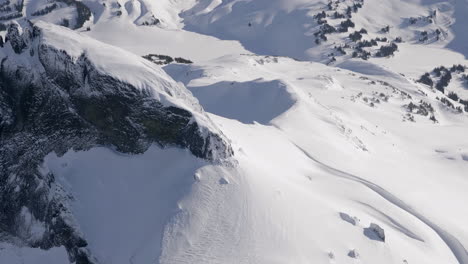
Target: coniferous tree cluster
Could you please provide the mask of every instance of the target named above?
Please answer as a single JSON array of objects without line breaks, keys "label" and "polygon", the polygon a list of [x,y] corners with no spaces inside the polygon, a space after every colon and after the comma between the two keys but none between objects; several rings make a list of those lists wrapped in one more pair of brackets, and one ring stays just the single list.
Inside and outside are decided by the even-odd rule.
[{"label": "coniferous tree cluster", "polygon": [[397,44],[393,43],[392,43],[389,45],[385,46],[381,46],[379,50],[376,54],[377,57],[386,57],[391,56],[395,53],[394,52],[398,50],[398,48]]},{"label": "coniferous tree cluster", "polygon": [[56,9],[58,7],[56,3],[53,4],[42,9],[34,12],[30,15],[34,16],[41,16],[49,13]]},{"label": "coniferous tree cluster", "polygon": [[[435,83],[435,88],[441,92],[445,94],[445,89],[449,84],[453,77],[453,74],[460,74],[465,72],[466,67],[460,64],[454,65],[449,69],[443,66],[437,67],[433,69],[431,73],[429,73],[422,75],[418,81],[419,82],[427,85],[433,87]],[[436,78],[440,79],[438,81],[434,81],[431,74]],[[462,75],[463,80],[466,75]]]},{"label": "coniferous tree cluster", "polygon": [[142,57],[156,64],[161,65],[166,65],[174,62],[184,64],[190,64],[194,63],[190,60],[179,57],[172,58],[172,57],[167,55],[153,54],[149,54]]},{"label": "coniferous tree cluster", "polygon": [[77,29],[83,27],[84,23],[91,18],[91,14],[92,14],[89,8],[84,4],[80,1],[72,0],[56,0],[62,2],[70,6],[75,6],[77,11],[77,16],[76,23],[73,29]]},{"label": "coniferous tree cluster", "polygon": [[353,42],[355,42],[361,40],[363,36],[362,35],[360,32],[356,31],[355,32],[350,34],[349,37]]},{"label": "coniferous tree cluster", "polygon": [[454,92],[450,91],[452,92],[449,92],[448,97],[453,100],[456,101],[460,100],[459,99],[459,96]]},{"label": "coniferous tree cluster", "polygon": [[352,22],[349,18],[346,20],[341,22],[339,28],[338,27],[338,32],[348,32],[349,27],[350,28],[354,28],[355,26],[354,22]]},{"label": "coniferous tree cluster", "polygon": [[419,82],[427,85],[431,87],[432,87],[434,83],[429,73],[424,73],[426,74],[422,75],[418,81]]},{"label": "coniferous tree cluster", "polygon": [[70,24],[68,19],[63,19],[61,23],[61,25],[65,27],[69,27]]},{"label": "coniferous tree cluster", "polygon": [[12,10],[10,6],[11,2],[9,0],[5,1],[6,2],[0,4],[0,12],[11,12]]},{"label": "coniferous tree cluster", "polygon": [[402,43],[403,41],[401,37],[397,37],[396,39],[395,37],[394,43]]},{"label": "coniferous tree cluster", "polygon": [[445,93],[445,89],[449,84],[452,78],[452,75],[450,71],[445,71],[442,75],[439,81],[436,85],[436,89],[442,92],[443,93]]},{"label": "coniferous tree cluster", "polygon": [[381,29],[382,34],[383,33],[388,33],[390,30],[390,26],[388,25],[384,27]]},{"label": "coniferous tree cluster", "polygon": [[18,3],[14,4],[14,9],[15,7],[16,11],[21,13],[23,9],[24,5],[24,0],[20,0]]},{"label": "coniferous tree cluster", "polygon": [[464,100],[460,98],[459,100],[459,104],[460,102],[463,106],[464,104],[464,111],[467,112],[468,112],[468,100]]},{"label": "coniferous tree cluster", "polygon": [[0,21],[11,20],[13,19],[22,17],[24,15],[20,12],[11,14],[8,15],[0,16]]}]

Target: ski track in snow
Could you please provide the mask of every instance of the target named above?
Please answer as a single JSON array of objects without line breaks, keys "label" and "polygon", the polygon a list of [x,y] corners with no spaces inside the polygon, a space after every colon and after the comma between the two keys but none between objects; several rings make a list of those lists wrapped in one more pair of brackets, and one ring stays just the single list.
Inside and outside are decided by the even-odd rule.
[{"label": "ski track in snow", "polygon": [[356,182],[360,183],[373,191],[389,202],[412,215],[423,223],[431,228],[445,243],[452,252],[460,264],[468,264],[468,252],[455,236],[447,232],[425,217],[416,211],[404,202],[383,188],[373,183],[359,177],[335,168],[321,162],[315,158],[309,153],[295,143],[291,142],[293,144],[311,160],[317,164],[323,169],[329,172],[333,175]]}]

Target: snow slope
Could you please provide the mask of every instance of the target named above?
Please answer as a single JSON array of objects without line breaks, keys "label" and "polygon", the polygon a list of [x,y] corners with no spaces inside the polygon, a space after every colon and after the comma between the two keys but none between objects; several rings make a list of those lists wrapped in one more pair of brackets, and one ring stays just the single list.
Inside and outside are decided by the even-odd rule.
[{"label": "snow slope", "polygon": [[158,100],[166,105],[170,105],[188,109],[195,112],[201,112],[199,105],[187,91],[172,80],[160,68],[138,56],[111,45],[107,45],[92,38],[86,37],[74,31],[48,23],[38,21],[35,25],[39,27],[43,33],[40,41],[42,45],[50,45],[56,49],[64,51],[75,60],[84,54],[88,56],[97,70],[105,73],[124,82],[126,82],[141,90],[147,90]]},{"label": "snow slope", "polygon": [[165,225],[174,214],[181,210],[178,205],[178,201],[188,192],[198,169],[206,165],[204,161],[196,159],[188,151],[177,149],[169,149],[163,150],[153,145],[145,154],[133,156],[120,154],[105,148],[98,148],[85,152],[70,152],[61,157],[51,154],[45,158],[44,168],[59,176],[58,182],[76,199],[72,205],[74,215],[89,244],[89,248],[97,259],[103,263],[144,263],[157,260],[160,254],[162,236]]},{"label": "snow slope", "polygon": [[[468,213],[466,209],[468,181],[468,114],[449,107],[440,101],[444,93],[415,81],[423,74],[441,65],[466,64],[466,1],[409,0],[366,1],[352,17],[355,27],[348,32],[327,35],[329,40],[317,44],[314,34],[320,27],[315,16],[327,8],[328,1],[310,0],[240,0],[140,1],[85,1],[94,13],[89,30],[82,33],[89,38],[38,21],[39,26],[47,32],[44,39],[77,56],[85,51],[98,67],[140,87],[169,87],[177,92],[174,99],[162,88],[155,91],[158,96],[203,116],[210,128],[222,131],[233,147],[234,155],[228,162],[220,164],[198,159],[185,150],[153,146],[141,155],[127,155],[100,146],[83,152],[70,150],[62,156],[50,152],[42,164],[43,172],[52,172],[72,199],[71,210],[88,244],[87,248],[99,263],[171,263],[266,263],[449,263],[468,264]],[[387,58],[352,59],[351,50],[328,66],[336,45],[350,44],[349,34],[363,27],[369,32],[363,38],[388,37],[387,45],[398,36],[403,38],[395,55]],[[20,261],[22,255],[48,254],[60,259],[64,252],[59,247],[44,251],[8,244],[0,253],[0,262]],[[171,64],[163,68],[167,75],[157,66],[138,58],[149,53],[183,57],[195,61],[193,65]],[[468,99],[463,81],[450,83],[447,89]],[[341,13],[357,1],[341,1],[336,10]],[[336,27],[343,19],[330,18],[334,11],[327,11],[327,20]],[[385,240],[371,227],[377,225],[385,231]],[[420,114],[425,103],[430,104],[433,112]],[[420,41],[422,31],[430,31],[430,39]],[[79,40],[61,44],[62,35]],[[143,25],[154,17],[160,20],[156,25]],[[437,14],[430,23],[426,17],[435,10]],[[434,34],[437,29],[443,32],[438,41]],[[388,34],[380,31],[387,25],[391,25]],[[123,57],[116,54],[122,50],[130,51]],[[380,46],[368,49],[374,54]],[[409,110],[410,102],[418,108]],[[450,100],[457,107],[461,103]]]},{"label": "snow slope", "polygon": [[[468,5],[466,1],[422,1],[418,0],[404,1],[399,0],[383,1],[335,1],[334,8],[331,12],[327,6],[329,1],[313,1],[299,0],[295,1],[279,0],[272,1],[260,0],[239,1],[235,0],[221,2],[213,0],[204,1],[181,13],[185,24],[185,28],[189,30],[216,36],[222,39],[233,39],[238,40],[248,49],[258,54],[288,56],[300,59],[309,59],[325,61],[329,53],[334,52],[333,47],[343,43],[350,43],[347,35],[362,28],[367,30],[368,34],[364,39],[371,39],[377,37],[386,37],[391,40],[400,36],[405,42],[416,43],[438,47],[446,47],[466,56],[467,52],[466,39],[463,29],[468,25],[465,14]],[[334,11],[344,14],[347,7],[362,2],[362,7],[352,14],[351,19],[356,25],[348,32],[329,35],[329,40],[316,46],[314,33],[320,30],[320,25],[317,21],[316,15],[323,11],[327,11],[327,20],[331,25],[336,26],[346,18],[334,19],[333,15]],[[419,34],[426,30],[429,34],[429,39],[421,43]],[[440,39],[436,40],[433,34],[438,28],[441,32]],[[390,26],[389,33],[384,33],[380,30],[386,26]],[[428,15],[435,10],[436,14],[429,22]],[[414,24],[409,22],[411,18],[416,19]]]},{"label": "snow slope", "polygon": [[[468,151],[468,146],[460,143],[466,134],[466,114],[455,115],[438,105],[435,114],[441,123],[435,125],[426,117],[417,117],[415,123],[402,121],[404,110],[400,107],[408,101],[429,100],[434,92],[395,73],[375,68],[370,64],[360,66],[361,71],[368,70],[366,75],[312,63],[295,61],[291,59],[244,55],[224,57],[202,65],[191,66],[171,65],[166,70],[187,85],[214,114],[210,116],[232,142],[236,154],[234,166],[214,165],[194,158],[186,151],[153,147],[141,156],[127,156],[101,148],[83,152],[70,152],[61,157],[51,154],[45,160],[44,167],[58,175],[60,184],[74,197],[73,211],[95,257],[103,263],[144,263],[158,260],[162,263],[307,263],[311,261],[339,263],[419,263],[466,263],[467,216],[464,210],[467,162],[463,157]],[[211,88],[213,95],[224,95],[253,112],[247,121],[243,115],[229,109],[222,97],[214,96],[211,101],[206,95]],[[250,93],[257,90],[270,89],[272,93],[288,93],[288,106],[281,106],[271,101],[266,92]],[[374,96],[374,91],[381,91],[389,96],[388,100],[372,107],[361,98]],[[385,242],[381,241],[369,227],[372,222],[385,229]],[[388,84],[369,84],[373,80],[387,80]],[[275,111],[265,116],[259,106]],[[400,92],[411,93],[411,99]],[[248,99],[256,95],[256,102]],[[418,89],[429,94],[424,96]]]},{"label": "snow slope", "polygon": [[0,246],[0,260],[4,263],[14,264],[35,263],[63,264],[68,262],[68,257],[65,248],[55,248],[47,250],[48,251],[44,250],[26,247],[16,247],[11,244],[7,243],[2,243]]},{"label": "snow slope", "polygon": [[[410,263],[422,261],[428,263],[442,261],[467,263],[467,216],[464,207],[468,165],[463,157],[468,150],[467,144],[460,144],[468,131],[466,114],[452,116],[443,106],[436,110],[440,125],[419,117],[415,123],[402,121],[405,112],[401,106],[409,101],[428,100],[433,92],[401,76],[368,63],[360,66],[361,71],[367,71],[366,75],[284,58],[268,58],[257,56],[234,56],[219,59],[205,65],[186,68],[167,66],[166,70],[175,78],[181,78],[206,107],[212,112],[222,116],[228,106],[217,94],[227,94],[231,100],[252,111],[251,118],[262,112],[256,109],[269,101],[268,97],[259,95],[253,103],[242,91],[247,87],[254,89],[262,87],[257,78],[263,77],[262,83],[273,83],[278,79],[285,85],[284,89],[295,101],[294,105],[271,118],[270,123],[262,120],[255,124],[232,111],[224,116],[239,120],[235,121],[224,118],[215,118],[222,129],[233,142],[241,167],[254,167],[257,171],[246,173],[245,181],[258,183],[258,187],[249,187],[257,193],[261,189],[270,194],[263,205],[255,207],[259,215],[265,210],[265,220],[246,234],[257,234],[254,230],[265,228],[265,234],[270,234],[275,227],[280,229],[279,234],[287,236],[277,241],[270,238],[257,243],[271,248],[259,254],[258,263],[284,263],[290,261],[301,263],[311,259],[325,262],[327,250],[335,252],[336,263],[350,263],[345,253],[354,248],[359,251],[363,262],[400,263],[405,259]],[[376,250],[377,242],[367,239],[364,232],[346,236],[340,226],[339,212],[358,214],[363,226],[375,221],[390,233],[385,249]],[[389,96],[388,100],[372,107],[362,98],[371,98],[380,92]],[[283,208],[277,198],[283,196],[294,195]],[[432,249],[411,249],[405,244],[427,246]],[[371,84],[372,80],[386,80],[389,84]],[[278,257],[263,259],[272,252],[278,252]],[[392,236],[403,240],[390,245]],[[338,198],[337,207],[326,208]],[[277,93],[275,85],[269,85],[272,94]],[[412,99],[407,98],[400,91],[411,93]],[[297,185],[307,198],[301,198]],[[300,201],[314,204],[302,207]],[[209,88],[214,96],[208,101]],[[411,255],[419,251],[427,256]],[[296,214],[303,220],[296,224]],[[425,96],[417,90],[423,90],[430,95]],[[320,201],[315,204],[309,195]],[[435,248],[439,248],[441,255],[437,256]],[[341,201],[353,201],[341,206]],[[260,198],[249,198],[250,203]],[[429,241],[441,244],[431,246]],[[222,68],[216,65],[230,65]],[[299,235],[293,230],[301,230]],[[294,203],[293,209],[287,206]]]}]

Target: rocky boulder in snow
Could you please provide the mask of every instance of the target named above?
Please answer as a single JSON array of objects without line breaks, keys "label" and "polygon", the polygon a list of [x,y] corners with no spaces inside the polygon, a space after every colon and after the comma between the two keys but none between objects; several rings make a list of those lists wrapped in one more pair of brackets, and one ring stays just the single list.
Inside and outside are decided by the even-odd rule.
[{"label": "rocky boulder in snow", "polygon": [[364,234],[371,239],[374,240],[385,242],[385,232],[383,228],[382,228],[378,225],[374,223],[371,223],[369,227],[364,229]]},{"label": "rocky boulder in snow", "polygon": [[350,250],[348,253],[348,256],[351,258],[358,258],[359,256],[358,251],[357,253],[356,249],[352,249],[354,250]]},{"label": "rocky boulder in snow", "polygon": [[355,226],[356,226],[358,222],[359,223],[360,220],[356,217],[352,217],[349,215],[345,213],[341,212],[339,214],[341,219]]}]

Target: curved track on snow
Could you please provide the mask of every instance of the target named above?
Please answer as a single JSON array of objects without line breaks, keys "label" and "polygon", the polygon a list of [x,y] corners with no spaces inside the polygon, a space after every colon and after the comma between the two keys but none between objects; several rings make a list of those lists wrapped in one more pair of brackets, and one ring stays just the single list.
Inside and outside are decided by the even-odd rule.
[{"label": "curved track on snow", "polygon": [[312,161],[319,165],[319,167],[335,176],[360,183],[373,191],[389,202],[410,214],[432,229],[444,242],[452,252],[459,264],[468,264],[468,252],[461,242],[456,237],[437,225],[427,218],[419,213],[414,209],[396,196],[376,184],[349,173],[343,171],[332,167],[318,160],[302,148],[293,142],[292,143]]}]

